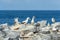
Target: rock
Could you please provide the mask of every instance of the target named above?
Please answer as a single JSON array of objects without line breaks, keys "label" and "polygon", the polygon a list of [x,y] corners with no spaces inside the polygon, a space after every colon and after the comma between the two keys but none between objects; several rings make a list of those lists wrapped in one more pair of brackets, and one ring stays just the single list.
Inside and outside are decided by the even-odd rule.
[{"label": "rock", "polygon": [[6,38],[4,38],[4,40],[8,40],[10,38],[8,37]]},{"label": "rock", "polygon": [[0,36],[0,40],[3,40],[5,38],[1,37]]}]

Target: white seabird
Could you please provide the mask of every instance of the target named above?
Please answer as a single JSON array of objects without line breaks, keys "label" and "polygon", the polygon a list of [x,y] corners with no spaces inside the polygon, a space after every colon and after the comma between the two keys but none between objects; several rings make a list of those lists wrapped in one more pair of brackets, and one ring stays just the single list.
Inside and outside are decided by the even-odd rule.
[{"label": "white seabird", "polygon": [[50,23],[48,23],[47,26],[50,26]]},{"label": "white seabird", "polygon": [[42,27],[46,26],[47,20],[44,20],[36,22],[40,24],[40,27]]},{"label": "white seabird", "polygon": [[14,21],[16,25],[19,24],[20,24],[19,19],[17,18],[15,18]]},{"label": "white seabird", "polygon": [[35,15],[34,17],[33,15],[31,22],[31,24],[34,24]]},{"label": "white seabird", "polygon": [[49,31],[51,27],[51,26],[48,22],[47,26],[43,27],[42,30],[43,31]]},{"label": "white seabird", "polygon": [[21,25],[18,19],[19,18],[15,18],[14,20],[15,24],[10,27],[12,29],[10,30],[15,30],[16,29],[17,30]]},{"label": "white seabird", "polygon": [[29,17],[27,17],[26,20],[22,21],[22,23],[27,24],[29,19],[31,18]]},{"label": "white seabird", "polygon": [[53,23],[55,22],[55,18],[53,18],[51,19]]}]

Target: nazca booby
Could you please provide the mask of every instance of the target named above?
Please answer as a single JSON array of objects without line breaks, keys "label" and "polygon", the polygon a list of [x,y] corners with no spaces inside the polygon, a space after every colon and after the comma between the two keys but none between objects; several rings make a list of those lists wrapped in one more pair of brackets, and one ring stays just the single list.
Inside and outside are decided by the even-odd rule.
[{"label": "nazca booby", "polygon": [[15,25],[16,25],[20,24],[19,19],[20,18],[16,18],[14,19]]},{"label": "nazca booby", "polygon": [[42,31],[49,31],[51,27],[51,26],[48,22],[47,26],[42,28]]},{"label": "nazca booby", "polygon": [[30,21],[30,17],[27,17],[26,20],[22,21],[23,24],[27,24],[28,22],[29,19]]},{"label": "nazca booby", "polygon": [[51,19],[53,23],[55,22],[55,18],[53,18]]},{"label": "nazca booby", "polygon": [[35,16],[33,16],[31,21],[31,25],[32,24],[36,23],[34,22]]},{"label": "nazca booby", "polygon": [[13,25],[12,25],[11,29],[13,30],[17,29],[16,30],[20,27],[21,27],[21,25],[19,21],[18,22],[18,18],[15,18],[14,20],[15,24]]}]

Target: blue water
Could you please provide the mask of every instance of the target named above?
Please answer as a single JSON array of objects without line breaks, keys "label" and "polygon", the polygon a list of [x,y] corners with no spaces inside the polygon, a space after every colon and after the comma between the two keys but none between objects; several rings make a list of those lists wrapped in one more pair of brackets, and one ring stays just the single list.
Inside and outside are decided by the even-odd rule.
[{"label": "blue water", "polygon": [[25,17],[29,17],[32,18],[32,16],[36,16],[35,22],[43,20],[47,20],[47,22],[51,23],[51,18],[54,17],[58,23],[59,20],[60,22],[60,11],[56,10],[52,11],[52,10],[47,11],[49,10],[0,10],[0,24],[5,23],[7,22],[9,25],[14,24],[14,18],[19,17],[19,21],[21,22],[27,18]]}]

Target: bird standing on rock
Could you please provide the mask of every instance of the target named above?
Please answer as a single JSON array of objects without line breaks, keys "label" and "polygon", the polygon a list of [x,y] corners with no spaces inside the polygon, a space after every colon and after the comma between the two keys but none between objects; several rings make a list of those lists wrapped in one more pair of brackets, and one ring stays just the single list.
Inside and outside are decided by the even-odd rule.
[{"label": "bird standing on rock", "polygon": [[27,17],[26,20],[25,20],[21,23],[26,24],[27,24],[30,19],[30,17]]},{"label": "bird standing on rock", "polygon": [[31,21],[31,25],[32,24],[36,23],[34,22],[35,16],[33,16]]},{"label": "bird standing on rock", "polygon": [[55,18],[53,18],[51,19],[54,24],[55,22]]}]

